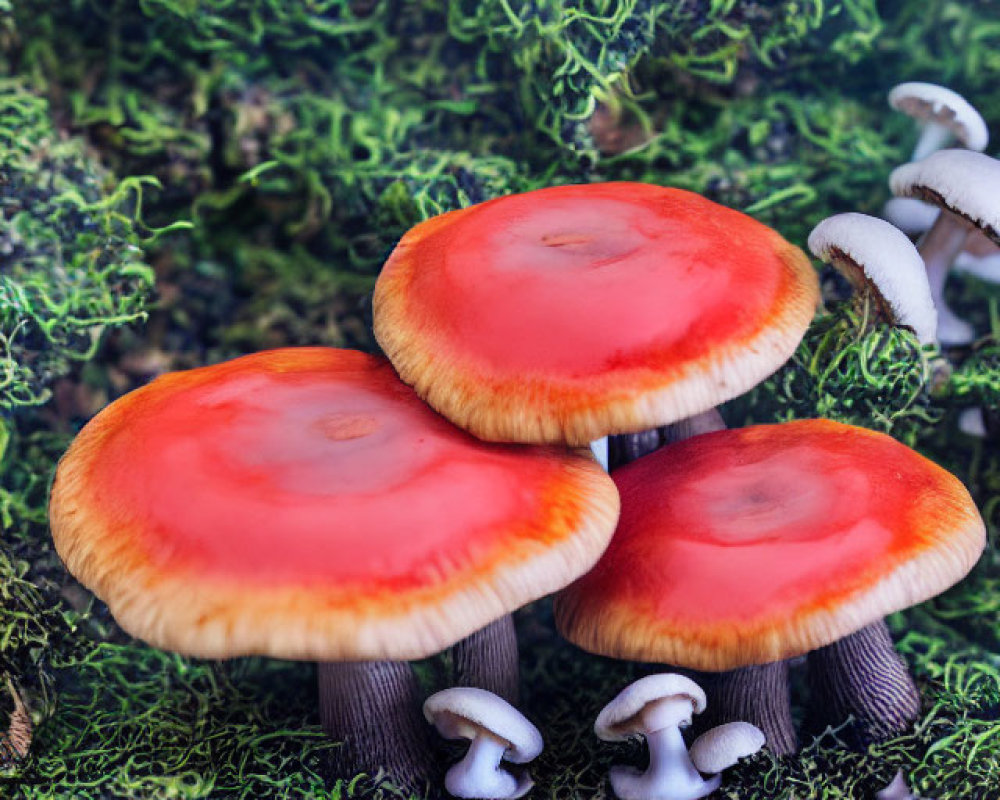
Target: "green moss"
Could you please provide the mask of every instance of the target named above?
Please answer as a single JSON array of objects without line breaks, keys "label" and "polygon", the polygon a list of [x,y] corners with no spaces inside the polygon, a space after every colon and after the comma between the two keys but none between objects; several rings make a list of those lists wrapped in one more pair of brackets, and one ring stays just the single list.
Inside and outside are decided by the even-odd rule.
[{"label": "green moss", "polygon": [[728,416],[746,423],[764,423],[811,418],[819,416],[890,433],[896,438],[913,446],[928,428],[940,422],[945,413],[932,396],[932,387],[947,380],[948,367],[933,348],[923,348],[911,332],[883,324],[868,328],[848,305],[843,305],[830,312],[822,314],[814,320],[794,355],[784,367],[754,390],[731,404]]},{"label": "green moss", "polygon": [[51,382],[70,371],[72,363],[92,359],[103,330],[142,320],[153,281],[152,271],[144,264],[138,231],[144,180],[128,179],[108,194],[104,178],[85,157],[80,141],[62,141],[50,122],[46,102],[9,81],[0,83],[0,249],[4,265],[0,280],[0,410],[41,404],[48,398]]},{"label": "green moss", "polygon": [[[156,263],[161,285],[178,293],[141,342],[170,352],[181,364],[196,364],[261,347],[322,342],[371,348],[362,300],[395,240],[420,218],[510,192],[557,183],[634,179],[697,190],[775,226],[801,245],[813,224],[834,211],[878,211],[887,197],[886,177],[907,156],[916,132],[884,100],[890,84],[905,79],[940,80],[965,93],[993,124],[1000,119],[1000,19],[994,2],[26,0],[13,6],[0,0],[0,58],[18,81],[1,84],[0,165],[14,165],[18,183],[0,182],[1,236],[20,255],[0,261],[0,291],[8,291],[18,307],[0,305],[0,372],[5,407],[36,404],[75,362],[96,356],[89,379],[103,387],[116,351],[94,351],[95,331],[142,317],[150,277],[142,263]],[[11,798],[329,798],[394,796],[393,786],[372,779],[326,775],[325,754],[334,746],[320,734],[310,666],[251,659],[220,664],[178,658],[131,641],[64,573],[45,530],[45,488],[70,431],[79,422],[51,409],[0,419],[0,667],[24,688],[37,723],[37,736],[28,760],[0,766],[0,793]],[[993,549],[968,582],[891,622],[925,694],[923,716],[913,732],[859,754],[837,748],[835,731],[795,758],[753,760],[729,774],[722,796],[749,799],[867,797],[903,768],[923,796],[945,799],[1000,797],[998,569]],[[958,362],[949,380],[907,332],[863,325],[846,307],[830,303],[788,366],[730,411],[735,422],[826,415],[884,430],[919,446],[966,481],[990,523],[994,542],[1000,505],[1000,456],[995,445],[956,433],[956,410],[969,403],[996,407],[1000,365],[994,331]],[[632,677],[654,668],[589,657],[555,638],[545,603],[520,618],[527,696],[523,705],[546,733],[535,797],[608,797],[608,766],[619,760],[641,762],[641,749],[602,745],[590,732],[595,712]],[[141,223],[135,178],[110,188],[85,154],[125,176],[153,175],[165,187],[142,201],[142,217],[150,226],[191,218],[194,228],[165,242],[150,242]],[[984,332],[991,331],[991,287],[955,279],[953,304]],[[616,134],[603,141],[590,116],[599,103]],[[43,270],[59,260],[76,278]],[[65,131],[86,136],[90,153]]]}]

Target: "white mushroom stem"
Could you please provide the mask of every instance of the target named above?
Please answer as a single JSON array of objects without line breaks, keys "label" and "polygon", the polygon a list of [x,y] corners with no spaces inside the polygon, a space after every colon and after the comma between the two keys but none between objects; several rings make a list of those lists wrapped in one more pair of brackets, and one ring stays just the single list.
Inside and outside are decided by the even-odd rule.
[{"label": "white mushroom stem", "polygon": [[675,724],[646,734],[650,761],[648,770],[642,772],[630,767],[617,766],[610,769],[610,782],[617,796],[623,800],[694,800],[710,794],[720,785],[721,779],[718,775],[706,781],[697,771],[691,761],[680,730]]},{"label": "white mushroom stem", "polygon": [[920,137],[911,157],[911,161],[918,161],[944,147],[953,137],[953,131],[948,126],[930,122],[922,126]]},{"label": "white mushroom stem", "polygon": [[520,796],[518,792],[523,787],[516,777],[500,767],[508,743],[482,730],[472,741],[464,758],[448,770],[445,779],[445,787],[451,795],[461,798],[510,798]]},{"label": "white mushroom stem", "polygon": [[594,455],[606,472],[609,471],[609,447],[608,438],[606,436],[592,442],[590,447]]},{"label": "white mushroom stem", "polygon": [[944,298],[944,287],[949,269],[962,248],[971,228],[969,223],[952,213],[942,211],[933,225],[918,244],[918,250],[925,263],[932,297],[938,312],[938,338],[943,345],[960,345],[970,343],[975,336],[971,325],[956,315],[947,305]]}]

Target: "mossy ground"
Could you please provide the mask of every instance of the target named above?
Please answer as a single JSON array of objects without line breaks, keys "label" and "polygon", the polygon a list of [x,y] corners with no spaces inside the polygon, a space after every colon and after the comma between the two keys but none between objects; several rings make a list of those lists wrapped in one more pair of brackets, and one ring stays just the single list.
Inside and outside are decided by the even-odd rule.
[{"label": "mossy ground", "polygon": [[[143,225],[130,205],[124,246],[140,245],[159,293],[147,323],[106,332],[91,360],[64,358],[42,390],[53,397],[41,408],[6,408],[0,424],[0,669],[16,681],[32,710],[37,733],[24,760],[0,749],[0,793],[14,799],[395,797],[392,786],[368,776],[337,780],[326,774],[331,743],[319,731],[312,666],[258,659],[216,663],[180,658],[127,639],[100,604],[68,578],[50,544],[43,509],[51,470],[74,432],[103,403],[163,370],[193,366],[269,346],[311,343],[371,348],[366,294],[379,265],[404,229],[424,216],[510,191],[563,182],[634,179],[693,189],[758,217],[801,246],[810,227],[828,214],[851,209],[876,213],[887,196],[886,177],[915,140],[910,123],[886,109],[885,92],[897,80],[922,79],[946,83],[972,99],[995,130],[1000,116],[1000,11],[992,2],[676,2],[593,0],[585,3],[346,0],[137,0],[0,3],[0,69],[16,77],[16,89],[46,100],[61,143],[127,180],[156,177],[163,189],[145,193]],[[923,714],[912,732],[858,754],[837,746],[835,731],[825,732],[796,758],[755,757],[729,774],[720,796],[743,800],[871,797],[901,768],[924,797],[987,800],[1000,797],[1000,559],[997,549],[1000,447],[960,433],[956,413],[966,404],[1000,407],[1000,362],[995,287],[968,278],[953,287],[953,303],[987,335],[968,353],[952,353],[952,376],[941,380],[940,361],[901,331],[862,331],[857,314],[833,302],[786,369],[726,411],[732,423],[824,414],[889,431],[945,464],[968,484],[990,525],[990,547],[971,577],[944,596],[889,620],[924,695]],[[639,748],[605,746],[590,733],[595,712],[629,679],[653,668],[584,655],[554,635],[546,602],[520,614],[526,708],[549,742],[536,770],[536,798],[605,797],[608,765],[643,758]],[[153,242],[149,232],[187,220],[191,228]],[[21,125],[2,104],[1,130]],[[432,661],[420,666],[429,688],[438,672]],[[25,265],[0,255],[0,275]],[[0,691],[0,720],[13,707]],[[828,298],[839,289],[827,274]]]}]

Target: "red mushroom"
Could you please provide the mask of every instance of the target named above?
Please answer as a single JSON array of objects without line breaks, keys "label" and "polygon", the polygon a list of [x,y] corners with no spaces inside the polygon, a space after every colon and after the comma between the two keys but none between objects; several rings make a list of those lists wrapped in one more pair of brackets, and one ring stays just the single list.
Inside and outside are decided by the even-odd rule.
[{"label": "red mushroom", "polygon": [[560,442],[581,445],[610,434],[641,431],[697,415],[749,389],[780,366],[791,355],[812,318],[818,299],[818,281],[807,257],[776,232],[749,217],[690,192],[639,183],[608,183],[555,187],[496,199],[430,219],[407,232],[388,260],[375,286],[375,336],[401,375],[435,409],[479,437],[490,441]]},{"label": "red mushroom", "polygon": [[56,548],[72,573],[106,602],[123,629],[159,647],[211,659],[253,654],[320,661],[320,716],[327,731],[346,742],[338,751],[341,775],[384,767],[403,784],[419,786],[432,764],[410,667],[403,661],[433,655],[516,608],[564,585],[590,567],[606,545],[616,519],[617,497],[612,482],[589,457],[563,449],[483,444],[432,412],[396,376],[388,362],[361,353],[320,348],[270,351],[191,371],[166,375],[106,407],[81,431],[60,463],[51,494],[50,517]]},{"label": "red mushroom", "polygon": [[775,753],[791,752],[795,747],[784,660],[809,652],[814,707],[836,724],[853,713],[858,740],[881,739],[910,725],[920,706],[916,690],[893,646],[881,618],[940,593],[963,577],[979,557],[985,542],[985,526],[965,487],[949,473],[888,436],[824,419],[712,432],[676,443],[614,472],[622,500],[622,516],[612,543],[594,569],[556,596],[556,621],[561,633],[584,649],[608,656],[726,673],[714,688],[706,685],[710,708],[722,710],[716,721],[746,720],[761,728]]}]

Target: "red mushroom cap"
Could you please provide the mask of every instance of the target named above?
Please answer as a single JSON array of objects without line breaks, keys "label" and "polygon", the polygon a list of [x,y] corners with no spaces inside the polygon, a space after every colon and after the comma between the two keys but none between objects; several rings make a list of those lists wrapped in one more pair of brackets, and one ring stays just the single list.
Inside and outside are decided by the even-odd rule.
[{"label": "red mushroom cap", "polygon": [[434,409],[486,440],[585,443],[608,434],[643,430],[700,413],[751,388],[789,358],[812,318],[818,299],[818,280],[806,256],[771,229],[749,217],[690,192],[638,183],[608,183],[555,187],[497,199],[430,219],[407,232],[383,268],[374,293],[376,337],[400,374]]},{"label": "red mushroom cap", "polygon": [[830,643],[889,614],[934,596],[960,580],[977,560],[985,544],[985,526],[968,492],[954,476],[888,436],[822,419],[712,432],[665,447],[614,472],[622,501],[622,517],[610,547],[593,570],[556,596],[556,621],[561,632],[584,649],[618,658],[669,663],[702,670],[720,671],[788,658]]},{"label": "red mushroom cap", "polygon": [[208,658],[253,654],[320,660],[410,659],[432,654],[527,602],[563,586],[591,566],[605,547],[618,515],[614,484],[588,456],[562,449],[483,444],[432,412],[398,379],[387,361],[353,351],[306,348],[265,352],[209,367],[165,375],[109,405],[84,428],[60,463],[51,495],[50,516],[55,545],[71,572],[103,599],[126,630],[158,646]]}]

